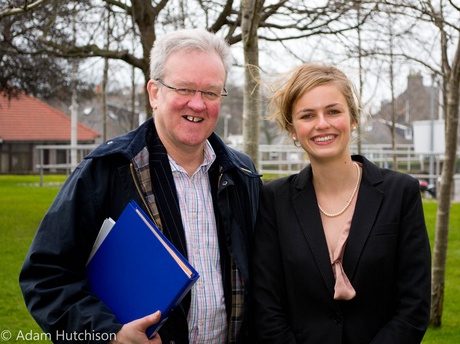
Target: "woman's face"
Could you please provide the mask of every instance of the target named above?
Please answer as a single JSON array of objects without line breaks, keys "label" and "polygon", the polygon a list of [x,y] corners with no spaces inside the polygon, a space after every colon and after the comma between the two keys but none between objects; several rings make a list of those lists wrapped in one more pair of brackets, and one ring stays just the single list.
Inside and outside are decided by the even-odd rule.
[{"label": "woman's face", "polygon": [[331,84],[325,85],[317,86],[303,94],[294,104],[292,111],[292,123],[291,134],[295,140],[298,140],[303,149],[308,153],[310,160],[330,160],[346,158],[350,156],[349,147],[349,143],[351,134],[354,124],[351,119],[348,105],[346,99],[337,85]]}]

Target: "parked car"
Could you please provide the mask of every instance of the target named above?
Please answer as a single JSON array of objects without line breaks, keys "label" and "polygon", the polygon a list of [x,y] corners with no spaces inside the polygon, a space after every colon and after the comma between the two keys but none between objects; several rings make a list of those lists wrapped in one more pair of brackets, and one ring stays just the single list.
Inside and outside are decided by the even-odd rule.
[{"label": "parked car", "polygon": [[436,198],[436,185],[434,184],[429,184],[427,181],[423,180],[419,180],[420,184],[420,191],[421,191],[423,195],[433,198]]}]

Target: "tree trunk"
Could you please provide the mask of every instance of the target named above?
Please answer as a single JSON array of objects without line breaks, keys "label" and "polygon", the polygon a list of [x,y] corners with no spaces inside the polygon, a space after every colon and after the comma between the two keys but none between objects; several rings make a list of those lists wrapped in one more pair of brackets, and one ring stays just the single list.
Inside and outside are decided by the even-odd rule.
[{"label": "tree trunk", "polygon": [[260,95],[258,83],[259,78],[259,62],[258,39],[257,30],[259,25],[260,15],[260,10],[263,4],[263,0],[243,0],[241,9],[242,17],[242,21],[241,25],[242,29],[245,66],[245,77],[243,103],[243,151],[251,157],[257,167],[258,165],[259,125],[260,127],[259,118]]},{"label": "tree trunk", "polygon": [[439,202],[438,206],[436,222],[436,229],[433,253],[432,278],[432,299],[430,321],[431,325],[436,326],[440,326],[442,317],[444,294],[446,263],[448,242],[450,209],[452,192],[453,180],[457,150],[458,134],[459,97],[460,71],[460,38],[457,45],[457,50],[450,70],[444,69],[446,76],[445,80],[448,80],[447,112],[445,120],[446,127],[445,132],[446,137],[445,152],[445,158],[442,169],[440,188],[438,195]]},{"label": "tree trunk", "polygon": [[397,171],[398,167],[397,165],[396,144],[396,117],[395,102],[394,79],[395,79],[394,74],[394,59],[393,48],[394,44],[393,39],[394,21],[390,14],[389,21],[389,25],[390,43],[389,41],[390,49],[390,78],[391,100],[391,143],[393,152],[393,160],[392,169]]}]

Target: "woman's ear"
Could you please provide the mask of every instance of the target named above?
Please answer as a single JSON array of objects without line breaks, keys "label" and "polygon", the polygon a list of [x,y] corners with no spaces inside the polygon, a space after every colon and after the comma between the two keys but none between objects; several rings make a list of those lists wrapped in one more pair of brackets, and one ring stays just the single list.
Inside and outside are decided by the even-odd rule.
[{"label": "woman's ear", "polygon": [[288,135],[292,140],[296,141],[298,140],[295,130],[291,127],[289,128],[288,129],[287,127]]}]

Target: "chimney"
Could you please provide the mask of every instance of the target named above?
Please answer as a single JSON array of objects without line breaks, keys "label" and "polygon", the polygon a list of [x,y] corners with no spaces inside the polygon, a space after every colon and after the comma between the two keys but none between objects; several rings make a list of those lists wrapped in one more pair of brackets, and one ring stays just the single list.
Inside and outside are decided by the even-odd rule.
[{"label": "chimney", "polygon": [[420,72],[416,73],[412,72],[408,75],[407,81],[408,79],[407,86],[407,90],[410,94],[411,93],[414,91],[423,89],[423,78]]}]

